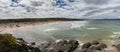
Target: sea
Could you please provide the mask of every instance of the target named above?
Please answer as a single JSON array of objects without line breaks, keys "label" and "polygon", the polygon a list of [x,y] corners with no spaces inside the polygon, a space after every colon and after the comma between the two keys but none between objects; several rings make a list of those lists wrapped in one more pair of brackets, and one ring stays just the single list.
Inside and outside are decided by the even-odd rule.
[{"label": "sea", "polygon": [[45,24],[41,25],[37,25],[32,27],[26,27],[14,29],[8,30],[3,31],[3,33],[10,33],[14,35],[14,36],[18,38],[22,38],[29,42],[32,42],[37,41],[35,42],[44,41],[52,41],[62,39],[66,39],[68,40],[73,39],[83,41],[85,42],[90,41],[102,39],[120,39],[120,20],[82,20],[80,21],[68,21],[58,22]]}]

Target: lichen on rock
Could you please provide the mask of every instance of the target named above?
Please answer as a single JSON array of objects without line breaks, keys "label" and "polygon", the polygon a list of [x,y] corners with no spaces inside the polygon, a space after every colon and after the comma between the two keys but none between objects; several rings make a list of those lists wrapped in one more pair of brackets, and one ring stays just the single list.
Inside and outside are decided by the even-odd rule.
[{"label": "lichen on rock", "polygon": [[0,47],[7,46],[13,46],[17,44],[17,42],[13,36],[11,35],[13,34],[0,34]]},{"label": "lichen on rock", "polygon": [[34,47],[31,45],[29,45],[25,42],[27,41],[25,41],[21,38],[16,38],[13,36],[11,35],[13,34],[0,34],[0,52],[42,52],[38,49],[40,48]]}]

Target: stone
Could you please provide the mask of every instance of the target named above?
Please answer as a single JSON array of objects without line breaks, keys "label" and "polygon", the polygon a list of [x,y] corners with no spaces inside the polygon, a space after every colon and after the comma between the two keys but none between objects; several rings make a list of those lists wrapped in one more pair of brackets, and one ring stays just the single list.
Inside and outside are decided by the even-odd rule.
[{"label": "stone", "polygon": [[106,47],[107,49],[107,45],[103,43],[101,43],[98,41],[93,41],[90,43],[91,42],[85,43],[84,43],[80,50],[80,52],[100,52],[104,50]]},{"label": "stone", "polygon": [[0,47],[5,46],[12,46],[17,44],[17,40],[16,42],[15,37],[12,36],[12,34],[0,34]]},{"label": "stone", "polygon": [[93,45],[98,45],[99,43],[99,41],[94,41],[90,43]]},{"label": "stone", "polygon": [[[41,52],[41,51],[38,47],[34,47],[27,45],[26,40],[25,42],[22,38],[18,38],[18,39],[12,36],[12,34],[0,34],[0,52]],[[20,41],[17,41],[18,40]]]},{"label": "stone", "polygon": [[22,38],[16,38],[17,42],[20,44],[27,44],[27,42]]},{"label": "stone", "polygon": [[72,45],[70,45],[71,47],[68,52],[72,52],[77,48],[79,44],[78,41],[74,40],[71,40],[67,43]]},{"label": "stone", "polygon": [[32,42],[31,45],[36,45],[36,43],[34,42]]},{"label": "stone", "polygon": [[103,50],[103,49],[108,47],[106,46],[108,45],[101,43],[98,45],[97,46],[97,50]]},{"label": "stone", "polygon": [[118,44],[114,47],[116,47],[119,52],[120,52],[120,44]]},{"label": "stone", "polygon": [[76,48],[77,50],[78,45],[79,45],[78,41],[74,40],[61,40],[58,42],[54,42],[50,44],[47,48],[46,47],[44,51],[43,49],[43,52],[73,52]]},{"label": "stone", "polygon": [[91,43],[89,42],[84,44],[83,43],[82,49],[88,49],[91,45]]},{"label": "stone", "polygon": [[82,49],[78,52],[88,52],[88,49]]}]

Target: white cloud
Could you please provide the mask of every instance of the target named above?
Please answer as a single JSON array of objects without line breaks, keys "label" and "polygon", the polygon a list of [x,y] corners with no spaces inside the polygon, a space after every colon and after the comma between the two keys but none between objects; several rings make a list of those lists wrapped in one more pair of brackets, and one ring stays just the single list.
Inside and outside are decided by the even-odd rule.
[{"label": "white cloud", "polygon": [[[21,1],[18,6],[14,7],[9,6],[11,5],[11,1],[9,0],[0,0],[0,19],[16,18],[38,18],[47,17],[45,18],[52,17],[59,17],[72,18],[119,18],[119,15],[118,15],[120,12],[119,13],[120,7],[119,0],[75,0],[75,2],[68,2],[67,0],[63,0],[65,4],[68,4],[66,5],[61,7],[61,8],[57,6],[55,6],[55,0],[21,0]],[[38,2],[38,3],[42,3],[40,4],[34,4]],[[108,14],[109,12],[110,14],[109,16]],[[106,16],[108,15],[108,17]],[[114,11],[116,12],[113,12]]]}]

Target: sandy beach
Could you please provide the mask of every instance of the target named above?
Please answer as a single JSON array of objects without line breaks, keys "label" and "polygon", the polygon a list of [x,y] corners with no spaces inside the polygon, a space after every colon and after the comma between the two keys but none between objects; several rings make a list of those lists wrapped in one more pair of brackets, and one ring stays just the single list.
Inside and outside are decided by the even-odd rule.
[{"label": "sandy beach", "polygon": [[51,23],[57,23],[67,21],[78,21],[80,19],[76,20],[78,19],[63,19],[59,18],[61,19],[57,18],[45,18],[41,19],[10,19],[0,20],[0,32],[1,32],[5,30],[18,28],[25,27],[32,27],[37,25],[41,25]]},{"label": "sandy beach", "polygon": [[34,22],[36,23],[32,22],[25,22],[13,23],[4,23],[0,24],[0,32],[5,30],[18,28],[27,27],[32,27],[37,25],[41,25],[51,23],[58,23],[63,21],[56,21],[54,22]]}]

